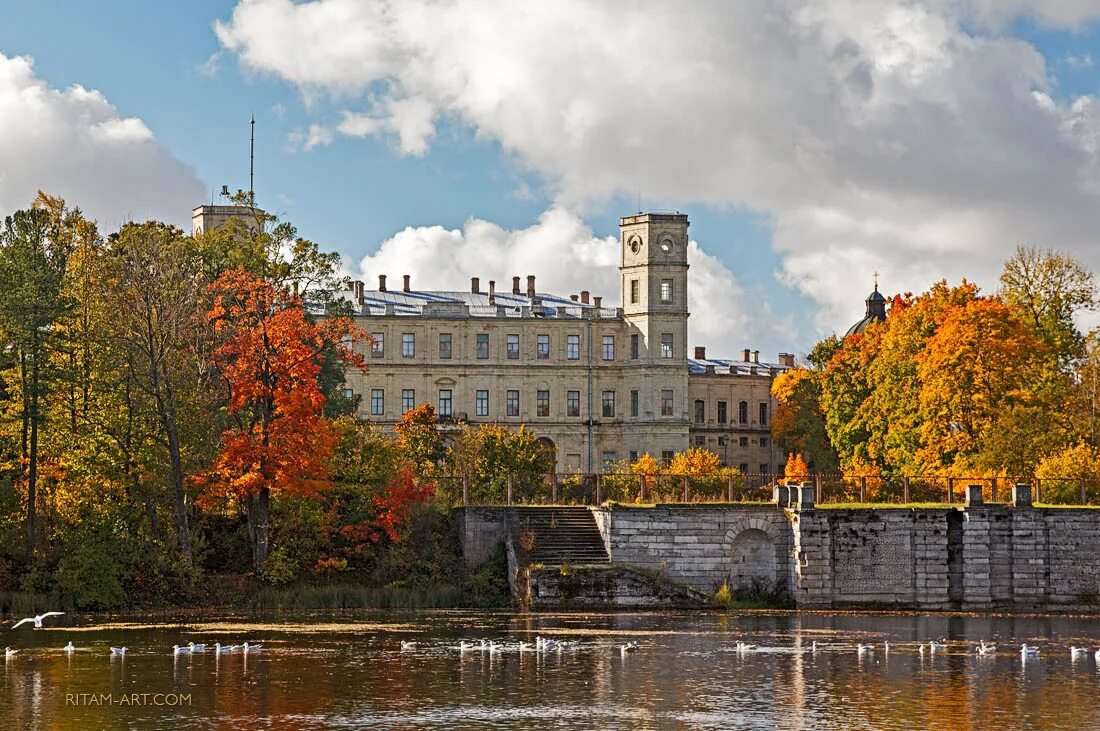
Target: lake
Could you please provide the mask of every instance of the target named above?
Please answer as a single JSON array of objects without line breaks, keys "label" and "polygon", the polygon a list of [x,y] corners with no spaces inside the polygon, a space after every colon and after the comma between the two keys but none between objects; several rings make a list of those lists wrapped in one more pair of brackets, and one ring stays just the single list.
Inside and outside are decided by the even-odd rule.
[{"label": "lake", "polygon": [[[4,664],[0,687],[0,727],[26,729],[172,728],[195,729],[625,728],[910,729],[1014,728],[1055,729],[1100,728],[1100,670],[1092,654],[1100,645],[1100,619],[1040,616],[968,616],[852,613],[650,613],[526,614],[495,612],[357,612],[337,615],[283,615],[274,621],[227,617],[194,619],[184,624],[63,617],[61,623],[43,630],[3,629],[0,643],[20,650]],[[534,642],[537,635],[568,643],[558,651],[519,651],[518,642]],[[212,645],[245,642],[263,644],[259,652],[216,654]],[[499,651],[459,650],[459,642],[485,639],[503,644]],[[172,644],[208,643],[206,652],[172,656]],[[979,657],[972,650],[980,639],[997,643],[997,654]],[[947,649],[919,654],[917,645],[943,636]],[[1022,659],[1018,647],[1024,642],[1041,647],[1038,658]],[[1089,646],[1086,657],[1071,661],[1070,646]],[[129,647],[126,657],[110,657],[111,645]],[[858,643],[874,644],[874,653],[857,653]],[[623,653],[621,645],[636,641],[638,651]],[[70,641],[79,649],[69,654],[59,650]],[[739,652],[738,640],[757,647]],[[417,643],[403,651],[401,641]]]}]

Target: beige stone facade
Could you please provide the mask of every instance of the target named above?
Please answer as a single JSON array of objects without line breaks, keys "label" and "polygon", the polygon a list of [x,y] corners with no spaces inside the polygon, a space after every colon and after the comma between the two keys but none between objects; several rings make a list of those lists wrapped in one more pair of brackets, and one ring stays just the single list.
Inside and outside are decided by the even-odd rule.
[{"label": "beige stone facade", "polygon": [[[390,429],[408,408],[431,402],[446,422],[495,423],[532,428],[555,451],[557,471],[599,471],[609,461],[633,460],[645,452],[664,459],[691,446],[705,447],[748,474],[779,471],[785,458],[771,445],[770,424],[774,409],[769,387],[774,376],[793,365],[793,356],[780,354],[778,363],[759,362],[758,352],[743,351],[740,360],[707,359],[702,348],[688,349],[689,297],[687,278],[688,217],[684,214],[648,213],[621,218],[619,302],[608,304],[586,292],[564,297],[537,291],[535,276],[515,277],[507,283],[471,281],[469,291],[424,291],[415,289],[407,275],[398,283],[380,275],[377,289],[369,290],[359,281],[345,294],[357,312],[356,322],[373,340],[359,345],[369,369],[347,373],[347,388],[360,397],[360,417]],[[200,206],[193,213],[195,231],[213,228],[250,210],[236,206]]]}]

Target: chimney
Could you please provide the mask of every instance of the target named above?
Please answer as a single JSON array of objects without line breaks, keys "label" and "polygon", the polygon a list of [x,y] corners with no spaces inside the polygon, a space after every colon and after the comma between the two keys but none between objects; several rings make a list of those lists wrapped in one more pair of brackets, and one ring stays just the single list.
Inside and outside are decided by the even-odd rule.
[{"label": "chimney", "polygon": [[489,304],[491,305],[495,303],[495,280],[489,280],[489,287],[488,296]]},{"label": "chimney", "polygon": [[379,275],[378,279],[379,281],[379,287],[378,285],[379,291],[383,292],[387,291],[386,286],[386,275]]},{"label": "chimney", "polygon": [[595,296],[594,298],[593,296],[593,301],[594,307],[598,309],[601,308],[602,298],[601,296]]},{"label": "chimney", "polygon": [[757,351],[759,350],[753,351],[753,363],[759,363],[759,351]]},{"label": "chimney", "polygon": [[743,349],[743,356],[742,358],[743,362],[749,362],[750,360],[750,353],[751,353],[750,349],[745,348],[747,349]]},{"label": "chimney", "polygon": [[479,277],[471,277],[471,292],[477,294],[475,293],[479,293]]},{"label": "chimney", "polygon": [[583,289],[580,294],[580,300],[582,304],[589,304],[589,291]]},{"label": "chimney", "polygon": [[534,275],[527,275],[527,298],[534,298],[536,290],[535,285],[536,279]]},{"label": "chimney", "polygon": [[694,355],[695,359],[700,360],[706,360],[706,350],[705,346],[695,346],[694,351]]},{"label": "chimney", "polygon": [[513,276],[512,281],[512,293],[517,295],[521,293],[520,286],[520,276]]},{"label": "chimney", "polygon": [[407,275],[403,275],[403,292],[410,292],[410,275],[406,274]]},{"label": "chimney", "polygon": [[579,298],[579,296],[575,294],[571,294],[573,295],[570,295],[570,300],[573,302],[578,302]]},{"label": "chimney", "polygon": [[778,357],[779,363],[783,366],[790,368],[794,368],[794,355],[789,353],[779,353]]},{"label": "chimney", "polygon": [[354,299],[356,303],[361,305],[363,303],[364,295],[364,283],[360,280],[356,280],[352,282],[353,288]]}]

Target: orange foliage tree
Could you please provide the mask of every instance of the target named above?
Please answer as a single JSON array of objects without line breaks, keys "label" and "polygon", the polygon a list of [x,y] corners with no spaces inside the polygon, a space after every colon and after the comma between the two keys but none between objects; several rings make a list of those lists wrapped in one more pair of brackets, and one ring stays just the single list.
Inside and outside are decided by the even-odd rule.
[{"label": "orange foliage tree", "polygon": [[219,342],[212,356],[225,390],[226,407],[234,425],[222,434],[221,448],[210,468],[199,477],[206,501],[229,500],[242,505],[247,515],[256,572],[262,572],[270,550],[269,510],[272,489],[293,495],[314,496],[329,486],[330,460],[338,437],[330,421],[323,416],[324,397],[319,384],[322,350],[334,344],[342,361],[362,368],[362,361],[345,342],[358,333],[349,319],[336,317],[317,323],[308,319],[301,300],[239,268],[224,273],[210,286],[214,301],[208,316]]},{"label": "orange foliage tree", "polygon": [[809,476],[809,469],[800,454],[791,452],[788,456],[784,469],[784,481],[788,484],[801,481],[805,479]]}]

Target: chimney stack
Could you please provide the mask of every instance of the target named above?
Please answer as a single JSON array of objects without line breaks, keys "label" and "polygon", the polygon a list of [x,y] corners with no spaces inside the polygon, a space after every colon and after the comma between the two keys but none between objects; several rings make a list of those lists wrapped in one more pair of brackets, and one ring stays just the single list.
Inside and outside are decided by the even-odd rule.
[{"label": "chimney stack", "polygon": [[379,281],[379,291],[383,292],[387,291],[386,286],[386,275],[379,275],[378,279]]},{"label": "chimney stack", "polygon": [[572,294],[571,296],[570,294],[570,300],[573,302],[578,302],[579,298],[580,297],[576,294]]},{"label": "chimney stack", "polygon": [[535,283],[536,279],[534,275],[527,275],[527,298],[534,298],[536,291]]},{"label": "chimney stack", "polygon": [[779,353],[778,357],[779,363],[783,366],[790,368],[794,368],[794,355],[789,353]]},{"label": "chimney stack", "polygon": [[489,284],[488,299],[490,305],[495,304],[495,280],[489,280]]},{"label": "chimney stack", "polygon": [[410,275],[406,274],[403,277],[403,292],[410,292]]},{"label": "chimney stack", "polygon": [[745,348],[747,349],[743,349],[743,356],[742,358],[743,362],[749,362],[750,360],[750,356],[751,352],[750,349]]},{"label": "chimney stack", "polygon": [[354,299],[356,304],[360,305],[363,303],[364,295],[364,282],[360,280],[356,280],[352,282]]},{"label": "chimney stack", "polygon": [[580,300],[582,304],[589,304],[589,290],[582,290],[580,294]]},{"label": "chimney stack", "polygon": [[706,350],[705,346],[695,346],[694,350],[694,354],[695,359],[700,360],[706,360]]},{"label": "chimney stack", "polygon": [[759,351],[757,351],[759,350],[753,351],[753,363],[759,363]]},{"label": "chimney stack", "polygon": [[602,298],[601,296],[595,296],[594,298],[593,296],[593,301],[594,307],[598,309],[601,308]]},{"label": "chimney stack", "polygon": [[477,294],[475,293],[479,293],[479,277],[471,277],[471,292]]},{"label": "chimney stack", "polygon": [[512,293],[517,295],[521,293],[520,286],[520,276],[513,276],[512,281]]}]

